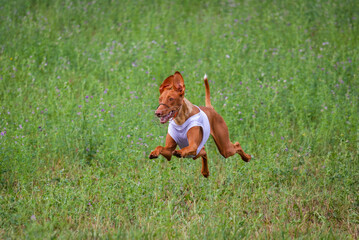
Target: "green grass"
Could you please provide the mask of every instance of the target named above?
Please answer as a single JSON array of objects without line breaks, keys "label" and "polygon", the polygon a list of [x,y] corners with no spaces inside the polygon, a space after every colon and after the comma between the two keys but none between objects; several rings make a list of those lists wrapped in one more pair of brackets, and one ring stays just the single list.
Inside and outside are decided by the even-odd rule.
[{"label": "green grass", "polygon": [[[0,238],[59,239],[87,238],[134,239],[237,239],[242,238],[303,239],[359,239],[359,127],[359,1],[310,1],[107,1],[0,1]],[[200,175],[201,162],[197,160],[173,158],[169,163],[163,158],[149,160],[147,156],[158,145],[163,145],[167,129],[154,116],[158,101],[160,83],[177,70],[183,74],[186,86],[186,97],[195,105],[204,105],[203,74],[208,74],[214,108],[226,119],[232,141],[239,141],[246,152],[255,158],[246,164],[237,156],[225,159],[219,154],[212,139],[206,145],[209,161],[210,176],[207,180]]]}]

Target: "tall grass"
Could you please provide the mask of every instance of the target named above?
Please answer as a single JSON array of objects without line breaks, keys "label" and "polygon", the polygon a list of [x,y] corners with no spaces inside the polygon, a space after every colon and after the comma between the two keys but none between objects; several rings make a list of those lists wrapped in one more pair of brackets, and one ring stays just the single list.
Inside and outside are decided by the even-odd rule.
[{"label": "tall grass", "polygon": [[[358,1],[202,1],[18,1],[0,1],[0,238],[65,238],[102,238],[199,239],[268,238],[357,239],[359,230],[358,103],[359,5]],[[153,115],[158,102],[158,87],[163,80],[178,70],[184,75],[187,97],[193,104],[204,105],[204,87],[201,79],[206,72],[209,78],[213,105],[226,121],[233,141],[239,141],[246,152],[254,156],[252,162],[244,163],[239,156],[223,159],[211,139],[206,145],[209,161],[210,176],[207,180],[200,175],[200,161],[175,158],[168,163],[163,157],[152,161],[147,158],[152,149],[163,144],[167,129]]]}]

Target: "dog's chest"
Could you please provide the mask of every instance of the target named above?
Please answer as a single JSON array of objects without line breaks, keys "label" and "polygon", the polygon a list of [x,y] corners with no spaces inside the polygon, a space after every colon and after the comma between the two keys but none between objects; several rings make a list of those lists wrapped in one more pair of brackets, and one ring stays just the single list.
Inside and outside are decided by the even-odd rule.
[{"label": "dog's chest", "polygon": [[[168,128],[168,132],[170,135],[181,149],[188,146],[189,144],[187,134],[188,130],[189,130],[193,127],[198,126],[202,128],[203,133],[203,137],[200,145],[198,146],[197,153],[198,154],[200,150],[201,150],[208,139],[208,138],[210,134],[210,127],[209,123],[208,118],[204,112],[200,110],[200,112],[199,113],[192,116],[188,119],[187,119],[185,123],[181,125],[177,125],[174,121],[170,121]],[[193,156],[187,156],[190,157],[195,157]]]}]

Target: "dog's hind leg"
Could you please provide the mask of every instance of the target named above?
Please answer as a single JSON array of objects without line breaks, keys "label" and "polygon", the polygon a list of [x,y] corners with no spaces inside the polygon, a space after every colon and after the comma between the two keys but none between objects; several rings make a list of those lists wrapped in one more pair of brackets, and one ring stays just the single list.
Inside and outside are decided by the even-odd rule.
[{"label": "dog's hind leg", "polygon": [[208,160],[206,152],[204,148],[202,148],[198,155],[194,158],[193,158],[194,160],[200,157],[201,157],[202,161],[202,167],[201,172],[204,177],[208,178],[209,174],[208,164]]},{"label": "dog's hind leg", "polygon": [[212,114],[216,115],[215,116],[215,121],[212,122],[211,129],[211,134],[216,144],[219,151],[223,157],[227,158],[237,153],[240,155],[243,161],[248,162],[250,161],[251,157],[250,155],[244,152],[244,151],[238,142],[234,144],[230,141],[229,136],[228,128],[223,118],[217,113],[213,111]]}]

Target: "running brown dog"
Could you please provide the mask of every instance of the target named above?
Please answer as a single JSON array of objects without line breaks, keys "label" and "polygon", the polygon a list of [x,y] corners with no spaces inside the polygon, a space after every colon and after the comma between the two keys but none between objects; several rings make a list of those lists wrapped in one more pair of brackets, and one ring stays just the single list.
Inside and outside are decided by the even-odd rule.
[{"label": "running brown dog", "polygon": [[[158,146],[150,153],[149,158],[152,159],[162,155],[170,162],[172,155],[180,158],[189,157],[195,159],[202,157],[202,167],[201,172],[204,177],[209,177],[208,161],[206,152],[204,148],[204,144],[207,140],[210,132],[214,140],[221,155],[226,158],[238,153],[245,162],[250,161],[251,156],[245,153],[238,142],[233,144],[229,138],[228,128],[222,116],[216,112],[211,104],[209,86],[207,76],[204,77],[205,89],[205,106],[198,107],[194,105],[184,97],[185,91],[185,84],[182,76],[178,70],[175,74],[170,76],[164,80],[159,89],[160,93],[159,104],[155,114],[163,124],[170,120],[165,146]],[[182,149],[176,150],[177,144]]]}]

